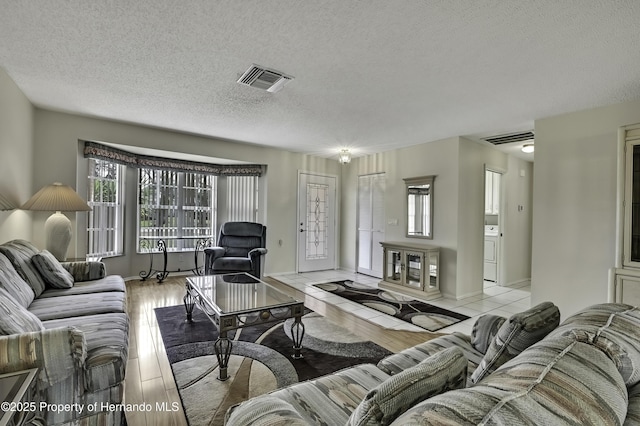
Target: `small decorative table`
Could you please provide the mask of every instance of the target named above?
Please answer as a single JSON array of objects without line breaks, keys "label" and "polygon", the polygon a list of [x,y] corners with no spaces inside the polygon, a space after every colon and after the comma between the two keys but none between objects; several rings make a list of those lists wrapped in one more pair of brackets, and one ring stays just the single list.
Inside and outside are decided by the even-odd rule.
[{"label": "small decorative table", "polygon": [[304,303],[294,299],[266,283],[246,273],[227,274],[187,277],[186,292],[184,299],[187,321],[193,321],[192,313],[196,303],[211,320],[219,332],[219,336],[214,344],[214,349],[219,365],[219,380],[224,381],[228,379],[227,369],[232,347],[232,342],[228,337],[228,332],[234,330],[260,324],[280,321],[290,318],[294,319],[291,329],[294,352],[293,359],[301,358],[302,340],[304,336],[304,325],[301,320],[304,313]]}]

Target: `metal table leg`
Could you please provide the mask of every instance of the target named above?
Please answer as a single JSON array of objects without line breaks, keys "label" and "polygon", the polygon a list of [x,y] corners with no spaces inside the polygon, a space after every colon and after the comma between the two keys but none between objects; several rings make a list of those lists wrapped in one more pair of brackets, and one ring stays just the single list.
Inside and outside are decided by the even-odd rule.
[{"label": "metal table leg", "polygon": [[304,357],[301,353],[302,345],[302,341],[304,336],[305,328],[300,316],[296,316],[294,319],[294,323],[291,326],[291,330],[295,353],[291,356],[295,359],[300,359]]},{"label": "metal table leg", "polygon": [[193,322],[192,317],[193,310],[195,306],[196,300],[196,299],[191,293],[189,285],[187,285],[186,288],[186,293],[184,297],[183,298],[183,302],[185,307],[186,313],[186,321],[189,322]]},{"label": "metal table leg", "polygon": [[218,380],[222,381],[226,381],[228,379],[228,375],[227,370],[232,348],[232,342],[228,339],[226,330],[225,332],[221,332],[219,337],[214,344],[214,348],[215,354],[217,358],[219,366],[219,373]]}]

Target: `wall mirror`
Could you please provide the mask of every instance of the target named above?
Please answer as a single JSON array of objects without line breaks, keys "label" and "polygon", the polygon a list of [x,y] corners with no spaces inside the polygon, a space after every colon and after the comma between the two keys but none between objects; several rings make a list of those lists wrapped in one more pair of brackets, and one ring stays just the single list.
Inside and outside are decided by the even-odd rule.
[{"label": "wall mirror", "polygon": [[435,176],[422,176],[424,177],[406,178],[404,179],[407,191],[407,220],[406,237],[433,239],[433,210],[434,200],[433,191]]}]

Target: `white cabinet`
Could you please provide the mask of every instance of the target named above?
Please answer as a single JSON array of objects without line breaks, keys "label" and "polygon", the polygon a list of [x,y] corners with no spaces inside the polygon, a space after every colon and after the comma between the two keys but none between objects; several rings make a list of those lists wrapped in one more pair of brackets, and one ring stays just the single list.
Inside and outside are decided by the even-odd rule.
[{"label": "white cabinet", "polygon": [[621,269],[615,270],[615,274],[613,294],[609,301],[609,302],[624,303],[636,306],[640,305],[640,271],[628,268],[626,269]]},{"label": "white cabinet", "polygon": [[439,282],[439,247],[421,244],[398,242],[381,242],[383,249],[383,280],[379,283],[379,287],[393,290],[425,299],[440,297]]},{"label": "white cabinet", "polygon": [[500,174],[487,170],[485,174],[485,214],[489,214],[494,215],[499,214],[500,202]]},{"label": "white cabinet", "polygon": [[489,236],[485,235],[484,246],[484,280],[495,282],[497,282],[497,270],[498,248],[498,236]]}]

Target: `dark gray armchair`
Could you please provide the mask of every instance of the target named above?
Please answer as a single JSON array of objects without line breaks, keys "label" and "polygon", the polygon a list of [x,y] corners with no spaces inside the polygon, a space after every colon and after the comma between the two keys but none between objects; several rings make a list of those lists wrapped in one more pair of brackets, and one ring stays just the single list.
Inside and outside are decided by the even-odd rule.
[{"label": "dark gray armchair", "polygon": [[250,222],[228,222],[222,225],[216,247],[205,248],[205,274],[212,274],[246,272],[258,278],[262,278],[263,256],[267,253],[266,244],[266,227],[262,224]]}]

